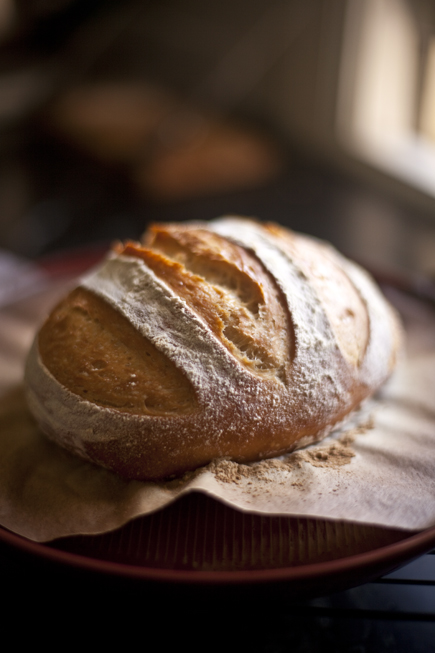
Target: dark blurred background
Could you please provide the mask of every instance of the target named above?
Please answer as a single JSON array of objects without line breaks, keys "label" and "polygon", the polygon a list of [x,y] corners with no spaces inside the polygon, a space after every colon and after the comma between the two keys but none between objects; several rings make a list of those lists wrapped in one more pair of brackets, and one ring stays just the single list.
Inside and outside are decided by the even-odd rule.
[{"label": "dark blurred background", "polygon": [[0,0],[0,250],[33,260],[88,243],[109,243],[113,238],[138,237],[148,222],[156,220],[209,219],[224,213],[238,213],[279,222],[333,241],[339,248],[371,267],[433,276],[435,269],[435,12],[432,0],[159,0]]}]

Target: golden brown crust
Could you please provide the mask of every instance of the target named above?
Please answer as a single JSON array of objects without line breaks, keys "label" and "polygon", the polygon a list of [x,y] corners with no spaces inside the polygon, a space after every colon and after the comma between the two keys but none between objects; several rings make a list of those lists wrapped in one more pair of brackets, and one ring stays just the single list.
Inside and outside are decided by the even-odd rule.
[{"label": "golden brown crust", "polygon": [[223,238],[204,229],[192,227],[187,228],[177,225],[153,225],[147,233],[146,240],[148,247],[143,247],[129,242],[123,249],[118,249],[119,254],[138,257],[179,296],[207,323],[211,330],[230,351],[246,366],[257,372],[266,371],[274,372],[278,378],[282,376],[290,355],[291,339],[288,320],[278,288],[261,264],[247,251]]},{"label": "golden brown crust", "polygon": [[85,289],[79,287],[71,292],[52,312],[39,333],[39,351],[42,362],[58,381],[72,392],[93,403],[135,414],[177,414],[191,412],[197,407],[192,387],[182,373],[145,338],[116,310],[97,296]]},{"label": "golden brown crust", "polygon": [[154,225],[142,242],[118,246],[114,253],[55,309],[42,328],[29,357],[26,371],[29,405],[47,435],[75,453],[126,476],[144,480],[164,478],[206,464],[216,457],[228,457],[241,463],[276,456],[323,437],[381,385],[390,374],[400,341],[398,320],[367,274],[324,244],[273,225],[262,226],[252,221],[234,218],[209,223]]},{"label": "golden brown crust", "polygon": [[342,267],[337,264],[335,252],[328,246],[316,240],[292,233],[277,225],[269,224],[265,227],[273,234],[279,237],[283,248],[292,257],[296,256],[303,271],[315,289],[326,312],[340,348],[347,361],[358,366],[362,361],[367,347],[369,335],[369,319],[367,309],[361,296]]}]

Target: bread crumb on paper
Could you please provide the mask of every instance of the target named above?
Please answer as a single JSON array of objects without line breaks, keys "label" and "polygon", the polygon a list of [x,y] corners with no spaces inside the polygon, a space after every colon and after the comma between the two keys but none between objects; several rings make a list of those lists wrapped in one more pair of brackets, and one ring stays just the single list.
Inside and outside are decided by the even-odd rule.
[{"label": "bread crumb on paper", "polygon": [[[215,479],[223,483],[233,483],[237,485],[252,485],[256,482],[270,483],[277,480],[276,473],[283,475],[281,482],[286,482],[285,474],[302,468],[302,463],[307,463],[315,467],[337,469],[350,463],[352,458],[356,455],[352,445],[357,435],[363,434],[374,428],[374,421],[371,415],[365,422],[345,432],[340,438],[332,440],[325,447],[325,442],[319,445],[291,453],[284,457],[268,459],[247,465],[238,463],[227,459],[218,459],[209,464],[206,469],[214,474]],[[291,481],[291,486],[303,490],[307,482],[300,481]]]}]

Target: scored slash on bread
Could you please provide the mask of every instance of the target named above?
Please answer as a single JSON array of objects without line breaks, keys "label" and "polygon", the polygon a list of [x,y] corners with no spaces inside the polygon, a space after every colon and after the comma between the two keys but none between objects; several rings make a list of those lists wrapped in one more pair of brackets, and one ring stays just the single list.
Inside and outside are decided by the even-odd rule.
[{"label": "scored slash on bread", "polygon": [[81,281],[80,285],[55,308],[39,332],[27,361],[26,380],[29,406],[47,436],[86,459],[128,477],[143,480],[155,480],[181,474],[224,456],[241,463],[277,456],[324,437],[366,398],[374,393],[392,371],[401,339],[401,328],[394,313],[368,274],[324,243],[274,225],[264,225],[249,219],[231,217],[209,222],[152,225],[140,243],[118,244],[103,264]]}]

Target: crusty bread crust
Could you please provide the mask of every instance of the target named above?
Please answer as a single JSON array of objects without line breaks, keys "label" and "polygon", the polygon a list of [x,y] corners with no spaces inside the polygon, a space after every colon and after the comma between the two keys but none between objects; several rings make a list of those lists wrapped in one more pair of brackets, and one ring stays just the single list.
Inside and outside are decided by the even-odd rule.
[{"label": "crusty bread crust", "polygon": [[84,458],[130,478],[155,480],[178,475],[225,456],[241,463],[277,456],[322,438],[382,384],[393,369],[402,333],[396,316],[368,274],[323,243],[278,227],[240,218],[227,218],[208,223],[190,223],[152,226],[140,243],[119,244],[99,269],[82,280],[79,287],[56,307],[36,338],[27,362],[26,380],[29,405],[44,432],[55,441]]}]

